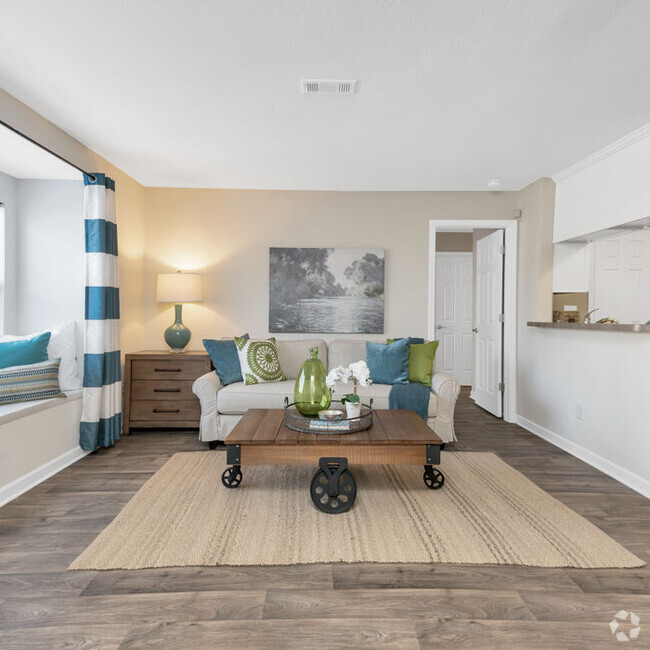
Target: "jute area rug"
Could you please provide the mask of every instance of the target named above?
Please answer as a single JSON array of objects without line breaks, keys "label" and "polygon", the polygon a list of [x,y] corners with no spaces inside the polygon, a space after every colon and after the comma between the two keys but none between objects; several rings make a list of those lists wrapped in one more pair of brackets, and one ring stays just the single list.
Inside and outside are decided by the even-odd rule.
[{"label": "jute area rug", "polygon": [[316,468],[303,466],[242,467],[243,481],[238,489],[225,489],[220,478],[225,465],[225,454],[217,452],[178,452],[140,489],[116,518],[69,567],[73,569],[132,569],[175,566],[278,565],[342,562],[349,563],[463,563],[592,568],[641,566],[645,563],[582,517],[545,492],[492,453],[466,452],[443,452],[441,466],[447,479],[441,490],[429,490],[423,483],[421,466],[376,466],[352,468],[358,487],[356,504],[349,512],[338,515],[323,514],[314,507],[309,496],[309,484]]}]

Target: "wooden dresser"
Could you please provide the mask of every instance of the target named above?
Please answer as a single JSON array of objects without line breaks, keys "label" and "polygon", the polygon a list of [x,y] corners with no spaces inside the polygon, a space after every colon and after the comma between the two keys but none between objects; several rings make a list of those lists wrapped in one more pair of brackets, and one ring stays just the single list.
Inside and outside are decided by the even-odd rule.
[{"label": "wooden dresser", "polygon": [[191,391],[193,382],[200,376],[210,371],[212,367],[209,356],[203,351],[192,351],[177,353],[162,351],[144,351],[125,355],[124,433],[128,433],[135,428],[161,429],[178,428],[199,428],[200,406],[198,399]]}]

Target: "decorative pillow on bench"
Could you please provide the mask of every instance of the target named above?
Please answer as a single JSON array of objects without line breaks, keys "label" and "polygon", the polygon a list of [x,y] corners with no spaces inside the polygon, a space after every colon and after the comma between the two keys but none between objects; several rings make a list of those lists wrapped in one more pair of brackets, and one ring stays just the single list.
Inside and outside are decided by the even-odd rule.
[{"label": "decorative pillow on bench", "polygon": [[234,341],[237,347],[242,375],[246,385],[284,381],[286,378],[280,366],[274,338],[259,340],[249,340],[242,337],[235,337]]},{"label": "decorative pillow on bench", "polygon": [[0,405],[28,401],[46,399],[66,396],[61,390],[59,382],[59,371],[60,359],[55,359],[29,365],[17,366],[0,369]]},{"label": "decorative pillow on bench", "polygon": [[39,363],[48,359],[47,347],[51,336],[50,332],[46,332],[29,338],[4,342],[0,342],[0,368],[4,368]]},{"label": "decorative pillow on bench", "polygon": [[32,341],[38,337],[50,334],[49,342],[47,344],[47,355],[41,359],[32,359],[28,361],[17,361],[13,363],[1,364],[0,367],[23,365],[30,363],[34,363],[48,359],[60,359],[59,376],[59,383],[63,391],[80,389],[83,385],[77,370],[76,327],[73,321],[53,328],[48,332],[37,332],[26,336],[4,335],[0,337],[0,344],[7,342],[23,342],[28,340]]}]

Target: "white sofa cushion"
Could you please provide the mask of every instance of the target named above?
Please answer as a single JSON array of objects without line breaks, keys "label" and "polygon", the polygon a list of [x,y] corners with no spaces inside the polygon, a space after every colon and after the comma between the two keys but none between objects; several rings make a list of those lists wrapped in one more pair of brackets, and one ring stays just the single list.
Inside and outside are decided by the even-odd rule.
[{"label": "white sofa cushion", "polygon": [[[363,386],[358,386],[358,394],[363,403],[368,403],[371,397],[373,400],[373,408],[380,409],[389,409],[389,394],[392,386],[383,384],[373,384],[365,387]],[[341,382],[336,383],[333,393],[333,399],[340,399],[346,394],[354,392],[352,383],[345,384]],[[437,411],[437,396],[431,391],[430,396],[428,410],[428,418],[436,417]]]},{"label": "white sofa cushion", "polygon": [[[244,414],[248,409],[263,408],[283,408],[285,396],[293,403],[294,380],[246,386],[243,382],[234,383],[220,389],[217,393],[217,409],[220,414],[239,415]],[[377,384],[366,387],[359,386],[358,393],[362,401],[366,403],[373,397],[373,408],[388,409],[388,402],[391,386]],[[352,392],[352,384],[347,384],[338,383],[334,392],[334,399],[339,399],[348,392]],[[437,409],[437,396],[431,392],[429,402],[428,417],[436,417]]]},{"label": "white sofa cushion", "polygon": [[264,408],[284,408],[284,397],[288,397],[290,402],[293,402],[293,398],[295,379],[284,381],[250,385],[246,385],[242,382],[233,383],[221,388],[217,394],[217,407],[219,413],[236,415],[243,414],[249,409]]},{"label": "white sofa cushion", "polygon": [[287,379],[296,380],[304,361],[310,358],[310,348],[314,347],[318,347],[318,357],[323,363],[326,370],[328,369],[328,352],[327,343],[321,339],[303,339],[299,340],[276,340],[276,347],[281,368]]}]

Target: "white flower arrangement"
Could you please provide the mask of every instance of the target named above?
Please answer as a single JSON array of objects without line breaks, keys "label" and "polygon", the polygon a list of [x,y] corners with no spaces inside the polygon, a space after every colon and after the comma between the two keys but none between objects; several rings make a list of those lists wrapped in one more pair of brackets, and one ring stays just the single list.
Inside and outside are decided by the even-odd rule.
[{"label": "white flower arrangement", "polygon": [[357,393],[358,385],[367,386],[372,383],[369,376],[369,369],[365,361],[362,360],[352,363],[348,367],[339,366],[330,370],[326,378],[326,383],[332,392],[338,380],[345,384],[352,380],[354,387],[354,392],[346,395],[340,400],[344,403],[346,402],[359,403],[360,399]]}]

